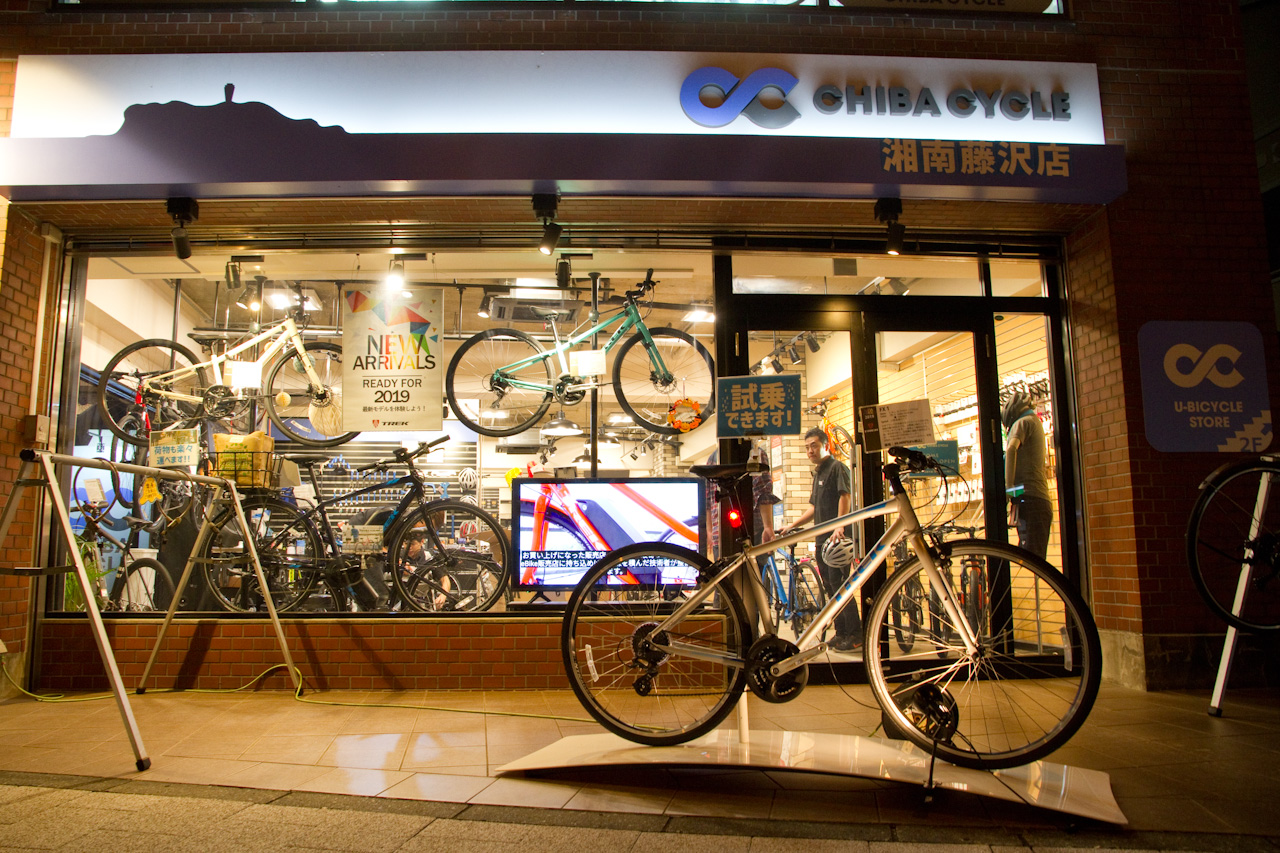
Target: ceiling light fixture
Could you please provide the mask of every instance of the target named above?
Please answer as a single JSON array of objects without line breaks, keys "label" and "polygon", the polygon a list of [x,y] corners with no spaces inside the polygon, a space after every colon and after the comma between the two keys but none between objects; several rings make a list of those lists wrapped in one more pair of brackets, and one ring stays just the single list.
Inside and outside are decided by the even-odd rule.
[{"label": "ceiling light fixture", "polygon": [[570,286],[571,280],[571,268],[570,261],[563,255],[557,263],[556,272],[556,283],[559,288],[566,289]]},{"label": "ceiling light fixture", "polygon": [[477,312],[477,316],[487,319],[491,316],[491,312],[494,299],[493,295],[489,293],[485,293],[482,298]]},{"label": "ceiling light fixture", "polygon": [[542,428],[541,432],[546,435],[556,437],[565,437],[582,435],[584,431],[577,423],[567,418],[566,413],[562,409],[556,417]]},{"label": "ceiling light fixture", "polygon": [[804,338],[808,347],[811,352],[816,353],[819,351],[821,345],[814,334],[811,331],[804,334]]},{"label": "ceiling light fixture", "polygon": [[558,193],[535,193],[532,197],[532,204],[535,215],[542,221],[544,229],[538,251],[545,255],[551,255],[555,250],[562,235],[562,227],[554,222],[557,213],[558,199]]},{"label": "ceiling light fixture", "polygon": [[899,255],[904,251],[905,226],[897,222],[902,213],[902,203],[900,198],[881,198],[876,201],[873,213],[877,221],[887,225],[886,252],[891,255]]},{"label": "ceiling light fixture", "polygon": [[247,286],[237,299],[237,306],[251,312],[258,312],[261,308],[261,301],[263,289],[266,280],[265,276],[259,275],[254,278],[254,283]]},{"label": "ceiling light fixture", "polygon": [[186,197],[172,197],[167,199],[166,210],[174,223],[174,228],[170,231],[176,258],[185,260],[194,253],[185,227],[198,219],[198,203],[194,198]]}]

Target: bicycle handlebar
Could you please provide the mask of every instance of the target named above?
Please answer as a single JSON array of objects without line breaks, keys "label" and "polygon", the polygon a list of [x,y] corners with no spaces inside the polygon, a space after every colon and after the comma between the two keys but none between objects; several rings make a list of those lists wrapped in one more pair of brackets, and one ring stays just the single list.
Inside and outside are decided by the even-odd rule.
[{"label": "bicycle handlebar", "polygon": [[644,295],[648,290],[652,290],[659,282],[652,280],[653,269],[649,268],[643,281],[638,283],[636,289],[626,291],[625,296],[628,298],[638,298]]},{"label": "bicycle handlebar", "polygon": [[940,463],[935,459],[919,451],[905,447],[893,446],[888,449],[888,453],[898,461],[908,472],[920,472],[928,470],[940,470]]},{"label": "bicycle handlebar", "polygon": [[384,468],[388,465],[396,462],[406,463],[426,453],[449,440],[450,436],[446,435],[429,442],[420,442],[414,450],[400,448],[395,451],[393,458],[381,460],[354,468],[355,472],[361,472]]}]

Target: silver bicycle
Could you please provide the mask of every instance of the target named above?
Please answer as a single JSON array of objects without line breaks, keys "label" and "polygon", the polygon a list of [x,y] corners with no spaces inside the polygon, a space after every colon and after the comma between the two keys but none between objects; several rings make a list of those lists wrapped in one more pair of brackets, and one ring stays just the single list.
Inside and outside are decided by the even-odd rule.
[{"label": "silver bicycle", "polygon": [[[1009,544],[978,539],[932,540],[925,536],[901,480],[902,472],[942,471],[936,460],[910,449],[890,448],[894,461],[883,466],[891,497],[875,505],[710,562],[696,552],[663,543],[636,544],[611,553],[588,570],[571,595],[562,629],[562,654],[572,688],[588,712],[610,731],[640,744],[665,745],[690,741],[712,730],[730,713],[745,688],[768,703],[794,700],[807,684],[808,664],[828,651],[822,635],[840,609],[852,603],[875,571],[889,560],[895,543],[906,540],[913,554],[893,568],[870,604],[865,623],[865,666],[887,731],[958,765],[987,769],[1017,766],[1045,756],[1067,741],[1083,723],[1096,698],[1102,669],[1098,631],[1085,603],[1056,569],[1032,554]],[[896,518],[794,643],[779,637],[753,561],[773,551],[856,522],[896,514]],[[908,645],[893,635],[893,606],[909,585],[939,599],[938,618],[922,622]],[[980,625],[969,619],[951,567],[962,564],[984,579],[986,609]],[[736,494],[736,483],[758,466],[748,464],[693,467],[693,472],[718,482],[720,494]],[[753,595],[762,624],[759,629],[749,621],[739,588]]]}]

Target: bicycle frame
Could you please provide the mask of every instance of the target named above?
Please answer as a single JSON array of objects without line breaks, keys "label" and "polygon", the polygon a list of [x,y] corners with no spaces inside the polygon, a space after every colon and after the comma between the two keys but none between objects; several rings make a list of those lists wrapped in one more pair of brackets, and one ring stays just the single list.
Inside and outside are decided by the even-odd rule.
[{"label": "bicycle frame", "polygon": [[[669,373],[641,316],[634,300],[629,299],[619,312],[597,323],[588,329],[561,340],[557,332],[555,347],[504,366],[495,371],[511,388],[548,393],[555,391],[554,386],[508,375],[527,366],[556,357],[560,368],[559,376],[571,375],[566,353],[593,336],[621,320],[622,324],[601,347],[606,354],[631,330],[636,329],[643,338],[645,347],[657,375],[661,377],[669,377]],[[597,386],[594,382],[569,385],[568,391],[586,390]]]},{"label": "bicycle frame", "polygon": [[291,344],[302,359],[304,369],[312,386],[317,388],[322,384],[310,359],[306,357],[301,334],[293,318],[288,316],[284,320],[221,354],[211,356],[208,361],[142,379],[139,385],[139,397],[145,392],[161,397],[193,404],[202,404],[203,398],[157,388],[153,384],[183,379],[197,374],[201,369],[210,368],[212,372],[211,378],[214,385],[225,385],[222,367],[236,356],[266,341],[270,341],[262,354],[254,363],[260,367],[264,366]]},{"label": "bicycle frame", "polygon": [[[651,637],[667,630],[675,636],[674,626],[691,614],[722,584],[755,558],[851,524],[896,513],[897,517],[836,591],[795,643],[800,652],[771,666],[770,673],[776,677],[797,668],[825,651],[827,646],[818,640],[837,614],[887,559],[894,544],[903,538],[907,540],[920,560],[933,587],[940,591],[943,606],[958,630],[968,654],[973,655],[978,649],[976,636],[962,613],[955,590],[934,561],[908,496],[900,489],[887,500],[812,527],[784,535],[761,545],[745,545],[740,553],[712,564],[715,575],[701,584],[651,632]],[[717,654],[696,646],[674,641],[658,647],[666,651],[736,667],[745,666],[747,662],[740,658]],[[751,572],[746,572],[768,636],[775,630],[762,586]]]}]

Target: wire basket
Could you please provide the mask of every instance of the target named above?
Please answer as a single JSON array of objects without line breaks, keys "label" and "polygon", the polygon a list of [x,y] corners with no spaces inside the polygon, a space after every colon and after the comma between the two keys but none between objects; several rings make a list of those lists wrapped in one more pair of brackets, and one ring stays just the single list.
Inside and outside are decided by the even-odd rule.
[{"label": "wire basket", "polygon": [[215,434],[214,472],[216,476],[223,477],[233,482],[238,488],[273,489],[278,487],[278,458],[274,453],[274,438],[260,433],[254,433],[246,436]]}]

